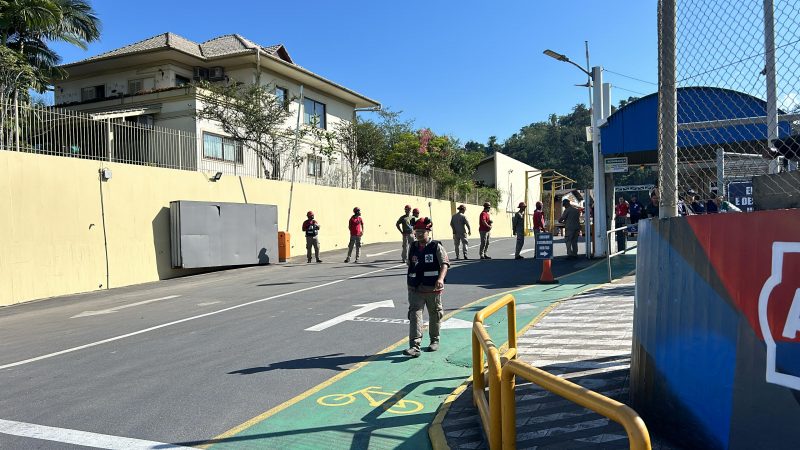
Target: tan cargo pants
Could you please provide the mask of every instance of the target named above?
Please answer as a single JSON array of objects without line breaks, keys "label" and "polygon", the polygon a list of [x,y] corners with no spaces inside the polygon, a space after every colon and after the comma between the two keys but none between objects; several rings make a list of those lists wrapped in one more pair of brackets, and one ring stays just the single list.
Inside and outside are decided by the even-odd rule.
[{"label": "tan cargo pants", "polygon": [[416,288],[408,287],[408,299],[409,305],[408,318],[410,322],[409,327],[409,347],[414,347],[419,349],[422,341],[423,315],[423,311],[427,306],[429,319],[429,334],[431,342],[438,342],[440,335],[440,327],[443,311],[441,297],[441,292],[420,292]]}]

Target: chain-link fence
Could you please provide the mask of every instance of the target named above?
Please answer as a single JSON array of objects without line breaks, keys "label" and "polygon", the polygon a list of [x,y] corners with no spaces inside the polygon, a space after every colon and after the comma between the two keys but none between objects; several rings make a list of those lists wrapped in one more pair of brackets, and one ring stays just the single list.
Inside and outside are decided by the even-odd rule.
[{"label": "chain-link fence", "polygon": [[734,210],[770,209],[797,205],[800,182],[798,170],[800,123],[800,0],[743,0],[732,2],[697,0],[659,0],[659,176],[661,216]]}]

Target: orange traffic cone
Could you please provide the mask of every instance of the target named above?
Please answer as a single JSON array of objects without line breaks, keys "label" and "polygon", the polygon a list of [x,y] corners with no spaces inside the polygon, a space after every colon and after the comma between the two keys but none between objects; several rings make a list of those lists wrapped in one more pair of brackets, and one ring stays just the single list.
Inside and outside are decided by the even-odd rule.
[{"label": "orange traffic cone", "polygon": [[543,284],[557,284],[558,280],[554,279],[552,274],[551,267],[551,259],[545,259],[542,263],[542,272],[540,278],[536,283]]}]

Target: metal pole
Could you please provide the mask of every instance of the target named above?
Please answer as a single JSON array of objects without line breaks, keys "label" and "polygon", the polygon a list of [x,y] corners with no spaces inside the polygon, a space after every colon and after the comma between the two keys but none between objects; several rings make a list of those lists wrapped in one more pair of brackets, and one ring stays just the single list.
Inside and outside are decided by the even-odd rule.
[{"label": "metal pole", "polygon": [[19,116],[18,93],[18,89],[15,89],[14,94],[15,124],[14,122],[15,143],[15,147],[17,152],[21,151],[20,150],[19,135]]},{"label": "metal pole", "polygon": [[605,257],[605,234],[606,228],[605,199],[605,178],[600,152],[600,142],[599,124],[602,118],[604,108],[603,103],[604,99],[602,89],[602,69],[599,65],[592,68],[593,88],[592,124],[593,170],[594,180],[593,184],[594,198],[594,257]]},{"label": "metal pole", "polygon": [[661,0],[659,4],[659,44],[659,132],[658,152],[659,158],[659,187],[660,193],[659,214],[661,218],[677,217],[677,193],[678,189],[677,158],[677,101],[676,78],[676,0]]},{"label": "metal pole", "polygon": [[584,189],[584,213],[585,231],[584,229],[585,245],[586,255],[587,259],[592,259],[592,248],[590,211],[589,206],[590,202],[589,189]]},{"label": "metal pole", "polygon": [[[298,110],[296,122],[296,126],[294,143],[292,155],[292,159],[290,162],[292,169],[292,173],[290,187],[290,193],[289,202],[287,210],[287,222],[286,231],[289,232],[293,194],[293,190],[295,179],[295,175],[296,171],[295,162],[297,158],[300,124],[300,120],[302,112],[304,94],[303,92],[304,86],[300,84],[300,99],[298,105]],[[273,173],[275,168],[273,166]]]},{"label": "metal pole", "polygon": [[764,0],[764,34],[765,56],[766,87],[767,99],[766,113],[767,117],[767,149],[773,147],[773,141],[779,138],[779,130],[776,85],[775,46],[774,19],[774,0]]},{"label": "metal pole", "polygon": [[724,164],[725,153],[723,148],[717,148],[716,153],[717,162],[716,166],[717,172],[717,191],[716,195],[721,196],[725,196],[724,171],[725,162]]}]

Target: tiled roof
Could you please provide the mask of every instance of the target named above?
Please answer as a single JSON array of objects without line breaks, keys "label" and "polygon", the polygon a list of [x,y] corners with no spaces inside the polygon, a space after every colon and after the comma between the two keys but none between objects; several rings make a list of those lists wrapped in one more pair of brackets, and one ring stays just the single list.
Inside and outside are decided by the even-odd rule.
[{"label": "tiled roof", "polygon": [[[174,33],[166,32],[123,47],[88,58],[69,65],[149,51],[160,49],[174,49],[204,60],[229,56],[244,53],[252,52],[254,48],[260,47],[263,52],[280,57],[288,62],[293,63],[285,50],[281,53],[282,45],[260,46],[237,34],[224,35],[209,40],[199,44]],[[285,54],[284,58],[280,53]]]}]

